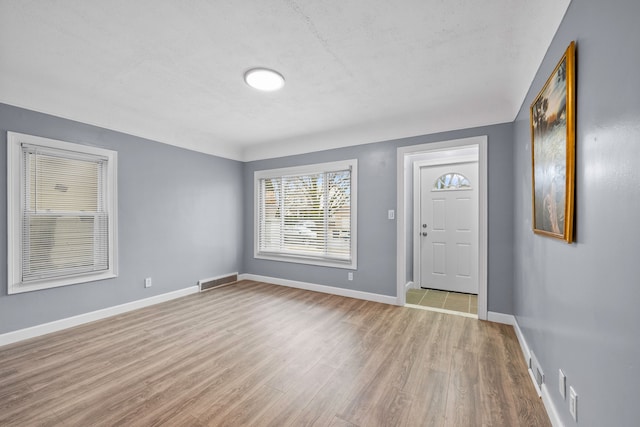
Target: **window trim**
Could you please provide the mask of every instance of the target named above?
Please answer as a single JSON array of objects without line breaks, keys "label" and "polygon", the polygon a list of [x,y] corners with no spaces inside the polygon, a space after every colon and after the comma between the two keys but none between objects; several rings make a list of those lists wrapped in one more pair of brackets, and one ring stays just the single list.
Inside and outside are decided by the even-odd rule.
[{"label": "window trim", "polygon": [[[118,251],[117,238],[118,234],[117,207],[117,152],[101,148],[13,132],[7,132],[7,274],[8,278],[7,287],[8,294],[15,294],[118,277]],[[51,278],[31,281],[27,283],[22,282],[22,248],[23,242],[22,233],[21,188],[21,157],[23,144],[51,149],[68,151],[77,154],[106,157],[107,161],[106,172],[106,193],[105,197],[106,209],[109,219],[110,229],[108,235],[109,253],[109,269],[95,273],[84,273],[69,277]]]},{"label": "window trim", "polygon": [[[349,159],[349,160],[321,163],[274,169],[254,171],[254,258],[265,260],[295,263],[356,270],[357,268],[357,159]],[[328,260],[313,256],[281,254],[265,254],[259,252],[260,190],[260,179],[266,179],[294,175],[315,174],[346,169],[351,169],[350,220],[350,237],[351,261]]]}]

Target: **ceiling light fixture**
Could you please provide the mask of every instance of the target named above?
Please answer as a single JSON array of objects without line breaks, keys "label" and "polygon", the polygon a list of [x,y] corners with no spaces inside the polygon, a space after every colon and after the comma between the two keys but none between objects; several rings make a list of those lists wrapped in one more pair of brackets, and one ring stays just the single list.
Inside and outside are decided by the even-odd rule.
[{"label": "ceiling light fixture", "polygon": [[281,89],[284,85],[284,77],[279,73],[273,70],[264,68],[254,68],[247,71],[244,75],[244,80],[249,86],[262,91],[275,91]]}]

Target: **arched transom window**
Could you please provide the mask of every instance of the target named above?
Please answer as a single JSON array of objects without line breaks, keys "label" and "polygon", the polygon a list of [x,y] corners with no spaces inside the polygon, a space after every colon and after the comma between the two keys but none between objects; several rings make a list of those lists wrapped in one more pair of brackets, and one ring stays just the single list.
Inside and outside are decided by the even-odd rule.
[{"label": "arched transom window", "polygon": [[469,180],[464,175],[457,173],[448,173],[439,177],[435,182],[432,191],[443,190],[463,190],[471,188],[471,184]]}]

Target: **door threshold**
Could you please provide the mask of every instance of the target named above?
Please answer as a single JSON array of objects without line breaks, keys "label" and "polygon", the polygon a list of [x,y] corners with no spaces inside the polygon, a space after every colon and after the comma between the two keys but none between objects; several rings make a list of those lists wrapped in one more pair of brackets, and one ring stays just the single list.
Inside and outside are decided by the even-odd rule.
[{"label": "door threshold", "polygon": [[[458,294],[476,296],[478,295],[478,292],[470,292],[456,291],[444,289],[434,288],[430,288],[422,287],[422,286],[418,288],[417,289],[422,290],[426,290],[424,291],[430,290],[444,292]],[[414,288],[412,289],[416,289],[417,288]]]},{"label": "door threshold", "polygon": [[467,313],[451,310],[438,308],[407,303],[405,306],[406,307],[441,313],[448,314],[456,315],[469,318],[478,319],[478,314]]}]

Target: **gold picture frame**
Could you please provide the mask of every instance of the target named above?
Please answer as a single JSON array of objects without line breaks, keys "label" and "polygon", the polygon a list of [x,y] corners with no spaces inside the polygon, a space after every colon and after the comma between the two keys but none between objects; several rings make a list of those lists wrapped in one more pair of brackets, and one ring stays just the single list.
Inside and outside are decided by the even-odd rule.
[{"label": "gold picture frame", "polygon": [[540,92],[531,105],[530,112],[532,163],[532,193],[533,227],[534,233],[560,239],[569,243],[573,242],[574,209],[575,155],[575,42],[572,41]]}]

